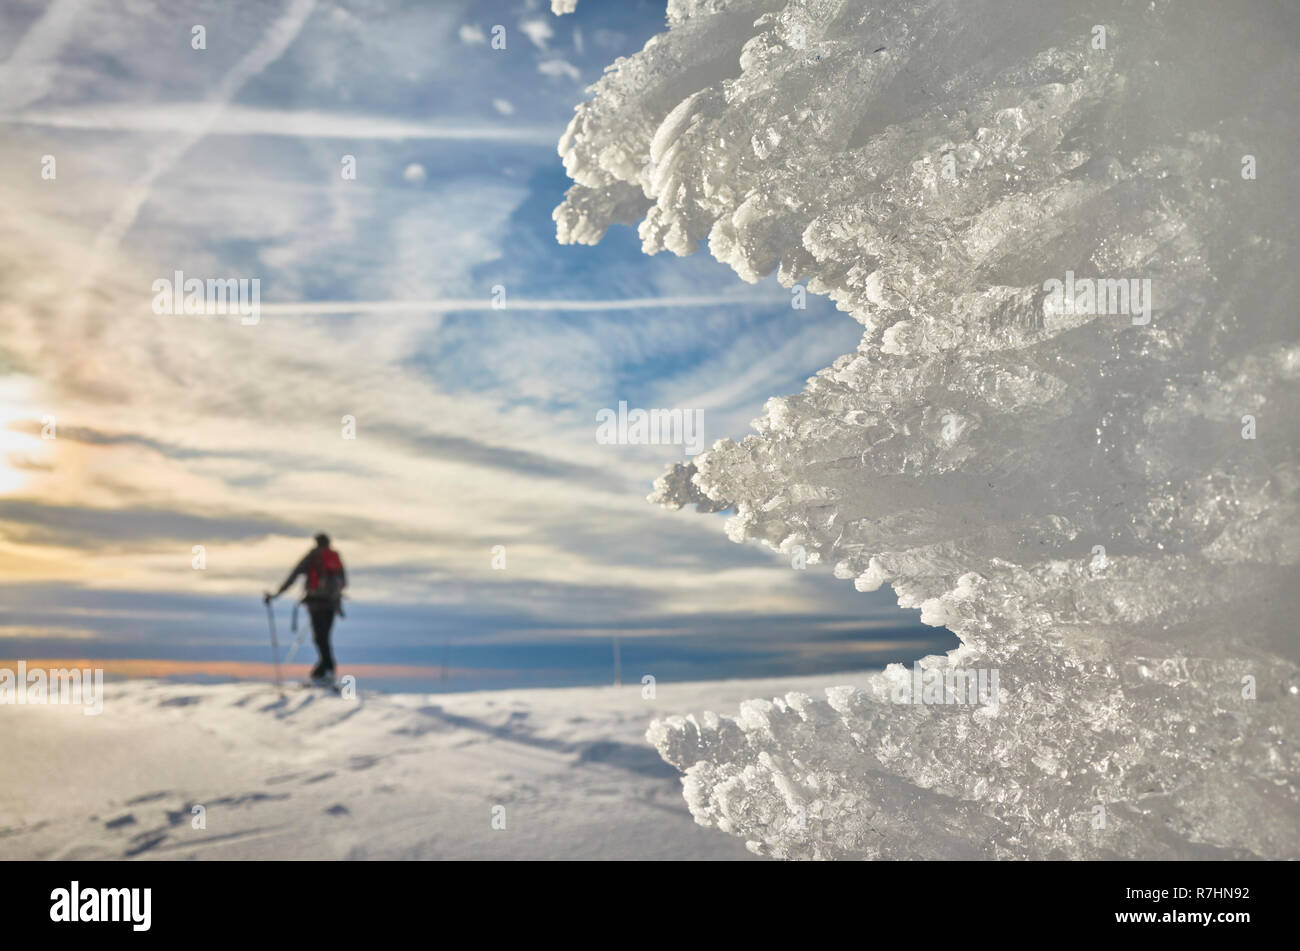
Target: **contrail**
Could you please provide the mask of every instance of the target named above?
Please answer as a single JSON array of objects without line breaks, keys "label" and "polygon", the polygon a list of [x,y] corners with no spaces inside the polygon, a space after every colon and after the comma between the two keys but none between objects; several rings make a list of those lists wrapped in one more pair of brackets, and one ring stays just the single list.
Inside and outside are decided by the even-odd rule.
[{"label": "contrail", "polygon": [[738,305],[751,306],[770,306],[778,299],[770,298],[723,296],[677,296],[618,299],[612,300],[508,299],[504,306],[494,306],[490,300],[478,298],[466,299],[375,301],[336,301],[261,303],[260,310],[261,315],[323,315],[441,313],[468,311],[601,311]]},{"label": "contrail", "polygon": [[229,105],[221,112],[220,123],[213,126],[209,114],[211,102],[127,105],[31,110],[0,115],[0,123],[31,125],[81,131],[137,132],[211,136],[271,136],[404,141],[408,140],[486,141],[542,146],[553,149],[564,130],[560,127],[424,122],[384,117],[302,110],[281,110]]},{"label": "contrail", "polygon": [[297,37],[316,4],[316,0],[292,0],[286,12],[272,24],[265,35],[223,78],[211,99],[203,103],[197,121],[191,124],[185,133],[164,144],[154,152],[146,172],[129,190],[109,221],[99,233],[80,289],[84,290],[97,282],[107,256],[117,249],[126,233],[134,224],[151,193],[154,182],[163,175],[198,141],[216,127],[222,112],[246,83],[279,58]]},{"label": "contrail", "polygon": [[50,90],[57,67],[57,57],[67,43],[69,36],[78,24],[83,5],[82,0],[58,0],[47,7],[43,15],[24,35],[0,70],[0,104],[9,109],[19,109],[45,95]]}]

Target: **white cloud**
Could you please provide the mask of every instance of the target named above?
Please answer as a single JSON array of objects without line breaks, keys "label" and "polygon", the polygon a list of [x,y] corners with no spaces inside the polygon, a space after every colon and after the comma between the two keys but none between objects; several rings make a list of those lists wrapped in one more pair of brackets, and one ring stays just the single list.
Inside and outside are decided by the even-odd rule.
[{"label": "white cloud", "polygon": [[[262,303],[262,314],[280,315],[403,314],[465,312],[496,310],[488,297],[417,300],[351,301],[317,301]],[[728,305],[747,306],[771,305],[771,300],[764,298],[741,298],[723,295],[700,295],[677,297],[654,297],[623,299],[507,299],[507,310],[525,312],[562,311],[575,312],[604,312],[628,310],[650,310]]]},{"label": "white cloud", "polygon": [[[594,402],[616,401],[621,373],[673,351],[704,307],[767,304],[766,298],[692,293],[694,278],[656,296],[639,282],[626,293],[596,272],[569,293],[513,288],[505,314],[491,312],[483,265],[502,257],[530,192],[486,167],[457,165],[455,148],[393,144],[421,140],[543,146],[534,165],[510,152],[520,183],[552,153],[563,128],[423,117],[419,99],[401,103],[412,119],[372,112],[358,99],[346,113],[332,111],[348,64],[326,75],[314,67],[335,50],[309,41],[323,18],[308,16],[302,40],[274,32],[263,53],[293,46],[276,69],[250,73],[237,102],[218,108],[235,84],[181,70],[174,100],[130,70],[108,76],[112,101],[91,108],[60,71],[125,55],[140,46],[139,33],[125,28],[106,54],[68,27],[53,38],[75,67],[49,52],[59,107],[11,101],[0,159],[17,168],[51,141],[75,142],[55,185],[7,187],[0,241],[0,346],[37,381],[23,405],[23,420],[54,411],[61,425],[123,436],[114,444],[55,440],[53,470],[24,472],[22,493],[39,505],[113,509],[142,504],[171,514],[232,513],[231,517],[311,523],[351,520],[349,555],[357,564],[410,566],[412,571],[372,582],[371,597],[428,598],[431,578],[488,579],[485,537],[510,545],[511,580],[616,590],[630,602],[659,597],[670,612],[728,611],[737,595],[796,611],[811,603],[793,571],[771,578],[762,561],[634,563],[631,557],[659,547],[701,551],[717,533],[704,520],[678,519],[644,504],[646,474],[677,454],[673,447],[599,446],[594,441]],[[110,553],[88,533],[60,548],[6,536],[0,543],[0,571],[186,594],[196,579],[171,540],[115,539]],[[151,279],[177,266],[192,274],[252,273],[264,279],[261,324],[156,317],[149,309]],[[204,592],[248,591],[282,574],[303,540],[278,537],[211,545]],[[439,22],[435,35],[462,60],[483,60],[483,74],[464,80],[491,95],[516,88],[491,82],[528,80],[531,53],[502,78],[497,61],[463,52],[454,22]],[[81,281],[96,231],[106,221],[118,222],[88,309],[69,307],[67,289]],[[366,42],[366,63],[382,76],[385,49],[411,78],[405,22],[385,35],[335,38]],[[161,142],[169,156],[139,193],[130,192]],[[358,156],[359,179],[342,180],[338,160],[347,151]],[[358,440],[340,439],[339,416],[357,416]],[[577,70],[560,59],[542,70],[577,79]],[[531,117],[538,99],[520,91],[521,112]],[[419,167],[429,187],[403,188]],[[498,97],[495,113],[513,115],[515,104]],[[264,103],[301,104],[301,109],[265,108]]]},{"label": "white cloud", "polygon": [[538,18],[528,19],[520,22],[519,28],[537,48],[544,51],[548,49],[548,43],[553,35],[553,31],[546,19],[539,17]]},{"label": "white cloud", "polygon": [[471,45],[486,44],[487,40],[484,32],[480,26],[468,24],[463,24],[459,27],[458,34],[460,41],[467,45]]},{"label": "white cloud", "polygon": [[581,78],[580,70],[565,60],[556,58],[538,63],[538,71],[544,75],[555,78],[566,76],[576,81]]},{"label": "white cloud", "polygon": [[5,122],[64,129],[156,133],[189,133],[195,135],[250,135],[391,140],[416,139],[516,142],[553,147],[563,130],[558,127],[482,125],[455,120],[428,122],[379,116],[302,110],[266,109],[248,106],[230,106],[220,113],[220,123],[212,126],[206,121],[206,104],[177,102],[152,104],[53,109],[0,116],[0,123]]},{"label": "white cloud", "polygon": [[57,69],[57,57],[75,30],[82,22],[83,0],[55,0],[45,10],[40,18],[25,34],[0,68],[0,106],[9,110],[20,108],[46,95],[53,85]]}]

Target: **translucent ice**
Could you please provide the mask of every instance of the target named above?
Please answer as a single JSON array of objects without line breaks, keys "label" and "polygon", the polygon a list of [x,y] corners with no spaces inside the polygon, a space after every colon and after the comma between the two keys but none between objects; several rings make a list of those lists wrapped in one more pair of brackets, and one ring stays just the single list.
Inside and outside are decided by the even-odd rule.
[{"label": "translucent ice", "polygon": [[[559,148],[574,185],[555,216],[561,241],[597,242],[612,223],[638,223],[645,252],[693,253],[701,243],[750,282],[776,270],[781,282],[828,295],[865,329],[859,348],[818,373],[800,394],[771,399],[752,436],[718,445],[659,478],[652,501],[713,511],[735,507],[726,531],[789,552],[796,544],[865,591],[890,583],[902,604],[958,634],[962,647],[913,671],[894,666],[854,686],[745,704],[737,714],[657,721],[648,736],[684,774],[685,796],[698,822],[746,837],[755,851],[780,857],[1300,857],[1297,525],[1300,346],[1296,316],[1296,91],[1300,10],[1294,4],[1011,0],[669,0],[669,30],[611,68],[576,114]],[[995,702],[951,701],[953,678],[997,673]]]}]

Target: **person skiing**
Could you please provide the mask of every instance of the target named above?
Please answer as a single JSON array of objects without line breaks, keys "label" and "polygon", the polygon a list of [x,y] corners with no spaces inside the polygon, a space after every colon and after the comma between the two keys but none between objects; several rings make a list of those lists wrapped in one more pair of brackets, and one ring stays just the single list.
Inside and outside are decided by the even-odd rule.
[{"label": "person skiing", "polygon": [[315,537],[316,547],[304,556],[275,594],[266,591],[263,599],[267,603],[284,592],[301,576],[306,575],[306,590],[303,600],[310,616],[314,642],[320,658],[309,675],[313,681],[335,683],[335,661],[331,647],[330,637],[335,615],[344,616],[341,604],[343,589],[347,584],[344,568],[339,554],[331,548],[329,537],[322,533]]}]

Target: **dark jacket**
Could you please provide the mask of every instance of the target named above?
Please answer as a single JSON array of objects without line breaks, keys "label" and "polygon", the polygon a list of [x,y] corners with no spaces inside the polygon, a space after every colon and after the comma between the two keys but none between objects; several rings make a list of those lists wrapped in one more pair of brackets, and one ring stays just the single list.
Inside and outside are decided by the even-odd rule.
[{"label": "dark jacket", "polygon": [[[300,561],[280,588],[281,593],[286,590],[301,576],[307,576],[309,586],[305,596],[306,601],[340,601],[342,588],[346,586],[347,580],[341,557],[331,549],[322,549],[318,547],[310,550]],[[319,579],[322,575],[320,564],[325,552],[331,552],[338,560],[339,594],[334,596],[310,589],[311,579]]]}]

